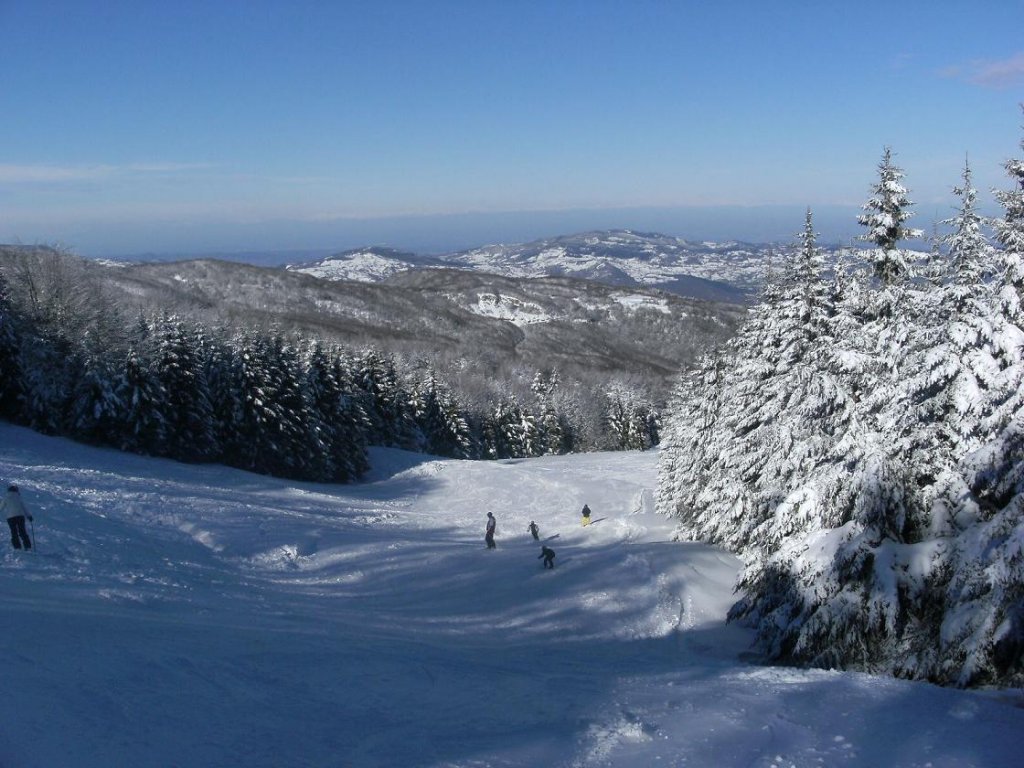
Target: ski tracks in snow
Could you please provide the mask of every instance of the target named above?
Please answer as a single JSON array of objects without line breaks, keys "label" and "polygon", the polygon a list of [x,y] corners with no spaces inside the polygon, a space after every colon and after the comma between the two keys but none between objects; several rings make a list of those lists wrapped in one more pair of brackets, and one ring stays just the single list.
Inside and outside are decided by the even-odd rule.
[{"label": "ski tracks in snow", "polygon": [[[0,424],[0,476],[21,485],[36,518],[41,554],[7,552],[0,560],[0,605],[15,618],[0,636],[0,649],[9,657],[0,720],[34,736],[32,754],[17,744],[0,744],[0,764],[12,765],[138,766],[301,765],[428,768],[721,766],[725,768],[860,767],[1000,768],[1016,764],[1024,709],[978,695],[868,676],[759,667],[737,661],[751,639],[747,630],[723,624],[739,563],[728,554],[697,544],[670,541],[675,526],[652,512],[655,454],[597,454],[503,462],[457,462],[374,449],[368,481],[346,487],[294,483],[218,467],[185,465],[88,448]],[[483,548],[486,511],[498,517],[497,551]],[[544,571],[537,557],[542,541],[557,550],[555,571]],[[593,523],[583,528],[579,513],[584,501],[593,509]],[[531,519],[541,527],[541,543],[526,531]]]}]

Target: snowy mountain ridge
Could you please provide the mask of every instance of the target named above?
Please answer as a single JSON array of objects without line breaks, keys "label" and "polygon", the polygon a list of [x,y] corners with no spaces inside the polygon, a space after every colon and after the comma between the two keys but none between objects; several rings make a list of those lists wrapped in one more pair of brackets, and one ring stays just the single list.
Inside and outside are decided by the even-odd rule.
[{"label": "snowy mountain ridge", "polygon": [[383,247],[368,247],[339,253],[308,264],[289,266],[290,270],[329,280],[344,280],[360,282],[378,282],[383,281],[395,274],[409,269],[446,266],[444,262],[413,254]]},{"label": "snowy mountain ridge", "polygon": [[724,282],[748,290],[757,286],[763,277],[765,257],[771,246],[731,243],[692,243],[680,238],[653,233],[641,233],[628,230],[609,230],[553,238],[520,245],[494,245],[450,255],[446,260],[475,269],[490,270],[516,277],[532,277],[562,275],[605,282],[617,282],[651,286],[659,286],[684,276]]},{"label": "snowy mountain ridge", "polygon": [[770,253],[779,253],[777,246],[738,243],[695,243],[671,236],[622,230],[608,230],[546,239],[524,244],[491,245],[430,258],[378,247],[350,250],[311,263],[288,265],[288,269],[331,280],[382,281],[402,271],[435,268],[456,268],[517,278],[567,277],[620,286],[656,288],[698,299],[741,301],[757,288],[763,279]]}]

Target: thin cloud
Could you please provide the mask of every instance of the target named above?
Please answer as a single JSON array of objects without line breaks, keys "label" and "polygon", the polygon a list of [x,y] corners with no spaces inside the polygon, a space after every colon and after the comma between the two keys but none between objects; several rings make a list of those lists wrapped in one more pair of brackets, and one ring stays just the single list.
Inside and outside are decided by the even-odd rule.
[{"label": "thin cloud", "polygon": [[986,88],[1002,89],[1009,88],[1024,84],[1024,51],[1005,59],[997,60],[976,60],[964,65],[950,67],[943,71],[944,76],[968,82]]},{"label": "thin cloud", "polygon": [[37,165],[0,164],[0,183],[46,183],[76,181],[97,178],[105,174],[101,166],[71,167]]},{"label": "thin cloud", "polygon": [[168,163],[155,162],[120,165],[101,164],[85,165],[9,164],[0,163],[0,183],[9,184],[62,183],[94,180],[127,175],[142,175],[176,173],[206,168],[208,164],[194,163]]},{"label": "thin cloud", "polygon": [[140,163],[130,164],[122,167],[126,171],[136,173],[174,173],[186,171],[207,169],[212,165],[205,163],[183,163],[155,162],[153,163]]}]

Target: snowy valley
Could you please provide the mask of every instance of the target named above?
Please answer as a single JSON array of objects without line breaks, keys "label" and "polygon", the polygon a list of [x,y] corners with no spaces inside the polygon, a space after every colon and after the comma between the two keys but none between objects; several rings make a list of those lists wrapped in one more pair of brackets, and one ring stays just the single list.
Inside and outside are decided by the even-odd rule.
[{"label": "snowy valley", "polygon": [[[282,766],[527,767],[648,766],[1006,768],[1019,764],[1018,734],[1024,730],[1024,702],[1019,691],[960,691],[860,674],[764,666],[749,654],[751,633],[724,621],[740,561],[707,545],[672,541],[674,523],[652,512],[657,452],[603,453],[494,462],[455,461],[374,448],[371,474],[360,484],[343,486],[296,483],[209,465],[189,465],[92,448],[0,423],[0,479],[18,483],[33,514],[38,550],[30,553],[4,550],[0,563],[5,695],[0,700],[0,762],[5,768]],[[483,525],[488,509],[498,517],[497,551],[483,549]],[[555,571],[544,571],[537,557],[542,541],[557,551]],[[585,500],[594,508],[593,524],[581,528],[577,511]],[[541,543],[526,533],[531,519],[539,524]]]}]

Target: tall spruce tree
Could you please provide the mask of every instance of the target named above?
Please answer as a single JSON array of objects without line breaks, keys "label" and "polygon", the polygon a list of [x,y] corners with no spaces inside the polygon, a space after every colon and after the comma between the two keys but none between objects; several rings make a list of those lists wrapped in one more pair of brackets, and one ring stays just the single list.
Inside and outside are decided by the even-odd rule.
[{"label": "tall spruce tree", "polygon": [[413,414],[422,435],[423,447],[427,452],[437,455],[459,458],[469,458],[473,453],[472,437],[465,414],[460,409],[456,399],[449,389],[439,382],[433,370],[428,367],[414,386],[410,399],[413,409]]},{"label": "tall spruce tree", "polygon": [[859,216],[857,221],[869,230],[860,238],[875,245],[870,257],[876,277],[885,285],[890,285],[906,277],[910,271],[906,253],[898,246],[903,240],[922,236],[922,231],[904,226],[912,215],[909,209],[913,204],[908,197],[908,192],[901,182],[905,174],[893,162],[891,149],[886,147],[878,167],[879,180],[873,187],[871,196],[861,208],[867,212]]},{"label": "tall spruce tree", "polygon": [[265,334],[251,331],[237,340],[237,377],[240,393],[240,410],[237,428],[238,441],[235,447],[238,463],[241,468],[265,474],[272,472],[276,462],[277,447],[274,441],[278,411],[274,398],[271,343]]},{"label": "tall spruce tree", "polygon": [[244,348],[244,336],[232,335],[226,330],[222,329],[212,334],[203,361],[215,441],[222,459],[227,464],[238,467],[245,467],[243,456],[247,450],[244,446],[243,406],[244,390],[240,357]]},{"label": "tall spruce tree", "polygon": [[539,414],[538,423],[542,452],[549,455],[567,453],[572,447],[572,429],[567,420],[559,411],[555,400],[559,391],[560,377],[557,370],[553,369],[545,372],[537,371],[531,384],[531,390],[534,394],[536,409]]},{"label": "tall spruce tree", "polygon": [[368,468],[365,447],[366,418],[353,394],[355,388],[343,358],[337,350],[326,350],[320,342],[316,342],[305,350],[302,368],[305,376],[304,387],[311,421],[316,427],[310,432],[311,448],[315,451],[307,464],[307,476],[320,480],[349,482],[357,478]]},{"label": "tall spruce tree", "polygon": [[199,328],[190,328],[182,318],[172,315],[165,315],[158,321],[156,333],[155,369],[166,397],[166,424],[164,454],[178,460],[201,462],[210,460],[219,453],[215,438],[214,426],[202,356],[204,338]]},{"label": "tall spruce tree", "polygon": [[272,339],[268,350],[269,396],[275,417],[266,424],[273,449],[272,455],[268,456],[268,472],[279,476],[296,478],[311,477],[323,477],[326,448],[322,439],[319,419],[314,409],[310,408],[304,385],[304,377],[298,352],[279,332]]},{"label": "tall spruce tree", "polygon": [[791,298],[797,300],[793,302],[798,311],[796,321],[808,342],[813,343],[821,333],[826,332],[825,326],[828,319],[828,299],[826,286],[822,278],[824,260],[821,251],[817,245],[818,233],[814,231],[813,214],[809,206],[806,212],[804,229],[797,234],[798,246],[792,267],[792,284],[795,294]]},{"label": "tall spruce tree", "polygon": [[165,414],[167,396],[153,363],[152,352],[144,338],[138,338],[126,353],[121,373],[116,380],[115,389],[120,407],[120,449],[142,454],[154,454],[162,452],[167,442],[167,420]]},{"label": "tall spruce tree", "polygon": [[123,403],[117,390],[117,378],[114,364],[110,358],[112,353],[96,335],[88,332],[81,343],[79,355],[81,361],[80,374],[74,379],[69,408],[69,426],[71,436],[86,442],[117,446],[121,441]]},{"label": "tall spruce tree", "polygon": [[357,383],[366,396],[366,410],[371,426],[367,438],[370,444],[411,449],[416,447],[416,430],[411,411],[409,394],[401,382],[394,357],[371,349],[362,351],[358,359]]},{"label": "tall spruce tree", "polygon": [[364,400],[356,380],[358,375],[357,364],[351,355],[336,348],[331,353],[332,377],[338,388],[338,399],[334,405],[331,423],[334,439],[332,446],[333,462],[340,481],[347,482],[362,476],[369,468],[366,448],[370,422],[363,405]]},{"label": "tall spruce tree", "polygon": [[620,450],[646,450],[659,442],[660,416],[654,407],[644,395],[620,382],[616,382],[606,391],[605,421],[614,447]]},{"label": "tall spruce tree", "polygon": [[306,350],[303,365],[305,376],[305,388],[309,401],[310,410],[314,414],[317,426],[315,432],[316,452],[309,463],[310,471],[317,480],[335,480],[345,475],[345,469],[337,465],[335,447],[340,438],[338,433],[341,425],[337,423],[337,406],[342,397],[339,384],[335,378],[328,354],[320,343],[314,343],[312,347]]},{"label": "tall spruce tree", "polygon": [[486,457],[494,459],[509,458],[522,458],[541,455],[541,447],[540,434],[533,414],[522,406],[514,396],[506,393],[494,406],[484,421],[482,431],[483,453]]}]

